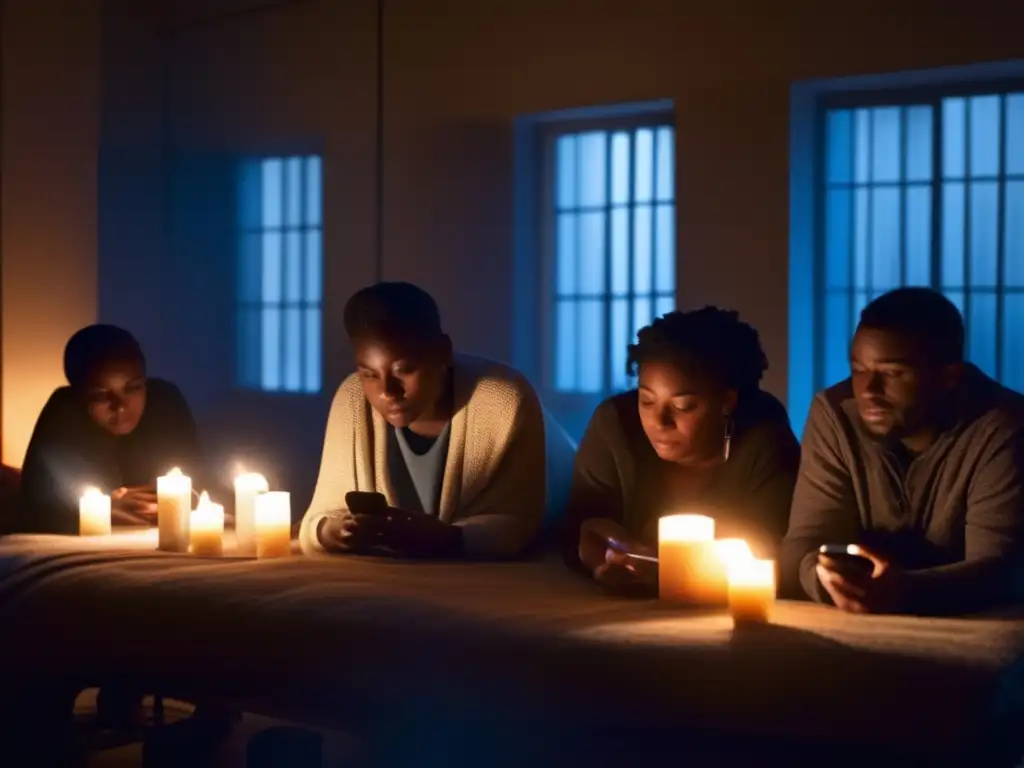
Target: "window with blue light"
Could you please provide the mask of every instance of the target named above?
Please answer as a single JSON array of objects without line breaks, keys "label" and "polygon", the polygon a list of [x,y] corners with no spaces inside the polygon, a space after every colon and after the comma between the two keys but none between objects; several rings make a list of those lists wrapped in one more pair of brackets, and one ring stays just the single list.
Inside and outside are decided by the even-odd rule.
[{"label": "window with blue light", "polygon": [[557,392],[602,395],[631,388],[636,381],[626,373],[626,349],[640,328],[675,308],[676,286],[674,171],[674,130],[669,116],[642,124],[623,127],[553,132],[550,138],[549,243],[552,286],[548,385]]},{"label": "window with blue light", "polygon": [[240,387],[271,392],[318,393],[322,385],[322,172],[320,156],[291,156],[260,159],[243,164],[240,176],[240,220],[237,310],[237,376]]},{"label": "window with blue light", "polygon": [[1024,326],[1024,90],[1015,92],[956,95],[895,105],[834,109],[824,111],[825,147],[821,212],[824,222],[820,251],[819,318],[824,327],[817,353],[817,386],[826,386],[849,376],[848,345],[864,304],[884,292],[905,285],[923,285],[940,290],[962,310],[967,330],[967,357],[984,371],[1013,389],[1024,390],[1024,344],[1017,335]]}]

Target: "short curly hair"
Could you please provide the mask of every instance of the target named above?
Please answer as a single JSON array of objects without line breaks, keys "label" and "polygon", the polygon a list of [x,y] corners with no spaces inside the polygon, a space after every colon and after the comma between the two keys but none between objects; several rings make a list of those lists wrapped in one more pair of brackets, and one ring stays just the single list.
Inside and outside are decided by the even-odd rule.
[{"label": "short curly hair", "polygon": [[640,365],[655,361],[673,363],[693,374],[705,377],[726,389],[747,391],[758,388],[764,373],[768,368],[768,361],[761,345],[758,332],[750,325],[740,320],[738,312],[707,306],[699,310],[670,312],[658,318],[638,332],[637,343],[628,345],[627,358],[627,373],[635,375]]}]

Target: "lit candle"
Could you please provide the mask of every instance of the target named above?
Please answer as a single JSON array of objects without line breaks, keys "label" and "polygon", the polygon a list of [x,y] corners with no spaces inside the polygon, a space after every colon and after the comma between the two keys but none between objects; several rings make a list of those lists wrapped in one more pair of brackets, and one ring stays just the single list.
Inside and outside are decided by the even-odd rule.
[{"label": "lit candle", "polygon": [[87,488],[80,499],[79,506],[79,536],[94,536],[109,535],[111,531],[111,497],[95,488]]},{"label": "lit candle", "polygon": [[269,492],[255,496],[254,518],[256,553],[257,558],[271,558],[287,556],[291,551],[291,519],[290,496],[289,492]]},{"label": "lit candle", "polygon": [[221,556],[223,552],[224,524],[224,510],[222,505],[211,502],[207,493],[203,492],[195,510],[191,512],[189,529],[190,541],[190,552],[195,555],[208,556]]},{"label": "lit candle", "polygon": [[728,575],[729,585],[728,591],[730,612],[736,622],[763,622],[767,620],[768,611],[776,596],[775,562],[771,560],[750,559],[744,562],[737,562],[730,566]]},{"label": "lit candle", "polygon": [[157,492],[158,502],[157,506],[159,537],[158,549],[173,552],[187,552],[189,547],[189,527],[192,497],[192,486],[191,479],[183,474],[180,469],[174,468],[165,476],[157,478]]},{"label": "lit candle", "polygon": [[255,500],[259,494],[268,492],[269,487],[267,481],[262,475],[255,473],[248,473],[237,476],[234,483],[235,493],[235,528],[238,554],[245,556],[256,556],[256,531],[254,514],[255,508]]},{"label": "lit candle", "polygon": [[745,540],[741,539],[720,539],[715,541],[715,550],[721,562],[728,572],[730,568],[737,564],[742,564],[754,559],[753,553]]},{"label": "lit candle", "polygon": [[727,583],[725,569],[715,548],[714,535],[715,522],[712,518],[700,515],[682,514],[664,517],[659,520],[659,595],[661,599],[690,605],[708,606],[725,605],[727,598]]}]

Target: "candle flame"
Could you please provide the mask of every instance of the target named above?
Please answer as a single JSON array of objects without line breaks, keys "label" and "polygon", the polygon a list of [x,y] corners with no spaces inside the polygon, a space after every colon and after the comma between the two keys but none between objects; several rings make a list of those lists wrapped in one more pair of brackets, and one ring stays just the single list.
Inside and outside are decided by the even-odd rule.
[{"label": "candle flame", "polygon": [[268,483],[265,477],[258,473],[249,472],[251,473],[242,473],[236,476],[235,481],[236,488],[238,488],[267,491],[268,487]]},{"label": "candle flame", "polygon": [[210,505],[210,499],[207,491],[203,491],[200,496],[198,506],[203,507]]},{"label": "candle flame", "polygon": [[659,541],[694,542],[709,542],[714,539],[714,531],[715,523],[714,519],[706,516],[694,514],[678,514],[659,518]]},{"label": "candle flame", "polygon": [[718,557],[729,571],[743,566],[754,559],[753,553],[745,540],[741,539],[723,539],[715,542],[715,547]]},{"label": "candle flame", "polygon": [[182,471],[177,467],[173,467],[167,474],[168,477],[178,477],[182,476]]},{"label": "candle flame", "polygon": [[91,498],[105,495],[98,488],[94,487],[86,487],[83,491],[83,498]]}]

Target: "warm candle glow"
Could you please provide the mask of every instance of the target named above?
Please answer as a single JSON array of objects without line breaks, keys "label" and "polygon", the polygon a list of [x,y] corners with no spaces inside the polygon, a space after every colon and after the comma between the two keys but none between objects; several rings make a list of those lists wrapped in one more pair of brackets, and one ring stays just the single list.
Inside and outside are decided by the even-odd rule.
[{"label": "warm candle glow", "polygon": [[775,562],[771,560],[750,559],[744,562],[734,563],[729,570],[729,598],[730,612],[736,622],[762,622],[767,620],[769,607],[775,601],[776,587]]},{"label": "warm candle glow", "polygon": [[706,516],[690,514],[681,514],[664,517],[659,520],[659,595],[662,599],[689,605],[709,606],[725,604],[727,596],[727,584],[724,567],[715,548],[714,536],[715,520]]},{"label": "warm candle glow", "polygon": [[189,549],[189,532],[190,514],[192,507],[192,479],[183,474],[179,468],[175,467],[164,476],[157,478],[157,507],[159,538],[159,548],[164,551],[185,552]]},{"label": "warm candle glow", "polygon": [[291,517],[290,496],[289,492],[269,492],[255,496],[254,513],[254,521],[256,548],[256,556],[261,559],[288,556],[291,551]]},{"label": "warm candle glow", "polygon": [[86,536],[109,535],[111,531],[111,499],[109,495],[102,493],[98,488],[87,488],[80,499],[79,506],[79,536]]},{"label": "warm candle glow", "polygon": [[716,553],[728,571],[735,565],[741,565],[749,561],[754,559],[753,553],[745,540],[741,539],[720,539],[715,542]]},{"label": "warm candle glow", "polygon": [[245,556],[256,556],[256,531],[254,515],[255,501],[259,494],[265,493],[270,489],[265,477],[257,473],[245,473],[237,476],[234,481],[235,497],[235,528],[238,554]]},{"label": "warm candle glow", "polygon": [[210,501],[208,494],[204,491],[195,510],[191,512],[189,532],[190,538],[190,552],[195,555],[212,556],[219,556],[223,554],[224,518],[224,511],[223,506]]}]

